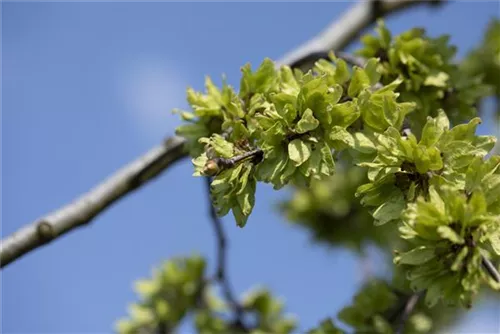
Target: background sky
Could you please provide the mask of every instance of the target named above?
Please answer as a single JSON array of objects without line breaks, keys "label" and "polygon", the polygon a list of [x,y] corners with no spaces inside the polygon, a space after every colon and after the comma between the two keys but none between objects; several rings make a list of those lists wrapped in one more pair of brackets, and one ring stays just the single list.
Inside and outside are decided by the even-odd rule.
[{"label": "background sky", "polygon": [[[2,27],[2,236],[7,236],[22,226],[67,203],[172,133],[179,123],[171,108],[187,108],[184,91],[188,85],[203,90],[204,75],[210,75],[218,83],[224,72],[233,86],[238,86],[240,66],[249,61],[256,67],[265,56],[276,59],[317,33],[352,4],[346,2],[316,3],[10,3],[2,2]],[[129,196],[95,219],[91,225],[73,232],[26,256],[2,270],[2,333],[110,333],[116,319],[125,315],[127,304],[137,299],[131,287],[134,280],[149,276],[153,267],[173,256],[199,253],[207,257],[211,270],[214,263],[215,240],[208,220],[203,180],[192,177],[192,164],[187,160],[174,166],[156,180]],[[288,225],[276,211],[276,203],[287,195],[259,185],[255,209],[244,230],[237,228],[230,216],[223,221],[230,241],[228,274],[235,289],[241,293],[257,284],[266,286],[285,299],[288,311],[298,315],[301,330],[310,328],[348,303],[361,283],[359,259],[350,252],[313,245],[307,234]],[[437,10],[423,6],[386,20],[394,34],[419,25],[425,27],[432,36],[449,33],[461,56],[478,43],[489,19],[500,12],[498,2],[453,2]],[[451,333],[500,333],[500,305],[488,302],[470,312]],[[494,131],[491,124],[484,123],[482,133]],[[189,334],[188,326],[182,332]]]}]

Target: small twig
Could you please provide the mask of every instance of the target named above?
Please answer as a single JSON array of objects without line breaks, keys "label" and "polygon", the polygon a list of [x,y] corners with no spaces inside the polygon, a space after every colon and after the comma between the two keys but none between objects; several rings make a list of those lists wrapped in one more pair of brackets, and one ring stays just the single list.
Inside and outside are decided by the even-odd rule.
[{"label": "small twig", "polygon": [[246,152],[240,155],[235,156],[231,158],[216,157],[211,159],[207,161],[202,171],[202,175],[209,176],[215,176],[221,172],[225,170],[230,169],[234,167],[239,163],[250,158],[256,164],[262,161],[263,155],[264,152],[260,149],[254,149],[254,150]]},{"label": "small twig", "polygon": [[161,321],[158,323],[157,332],[159,334],[170,334],[172,333],[171,329],[168,325],[166,321]]},{"label": "small twig", "polygon": [[420,298],[424,296],[425,294],[425,289],[424,291],[416,292],[411,295],[410,295],[405,304],[398,322],[395,332],[395,334],[403,334],[404,328],[407,321],[414,309]]},{"label": "small twig", "polygon": [[[496,282],[500,283],[500,274],[496,268],[490,260],[483,255],[481,255],[481,261],[482,265],[488,273]],[[472,237],[467,239],[466,238],[466,242],[467,246],[472,247],[476,247],[476,243],[474,239]]]},{"label": "small twig", "polygon": [[225,169],[233,168],[235,165],[249,158],[253,158],[257,160],[258,161],[263,153],[264,152],[260,149],[255,149],[253,150],[231,158],[217,158],[217,162],[219,166]]},{"label": "small twig", "polygon": [[372,20],[372,21],[376,21],[379,18],[383,16],[384,11],[383,4],[383,0],[372,0],[371,2]]},{"label": "small twig", "polygon": [[234,311],[236,316],[236,321],[235,325],[241,329],[247,331],[243,321],[243,308],[239,303],[230,285],[226,270],[227,264],[226,252],[227,248],[227,241],[224,230],[222,226],[222,222],[218,216],[211,200],[210,191],[210,187],[211,181],[210,177],[205,177],[205,181],[208,194],[210,219],[217,239],[217,262],[215,280],[220,283],[224,297]]},{"label": "small twig", "polygon": [[498,283],[500,283],[500,274],[496,268],[491,261],[484,256],[482,256],[482,264],[483,266],[491,277]]}]

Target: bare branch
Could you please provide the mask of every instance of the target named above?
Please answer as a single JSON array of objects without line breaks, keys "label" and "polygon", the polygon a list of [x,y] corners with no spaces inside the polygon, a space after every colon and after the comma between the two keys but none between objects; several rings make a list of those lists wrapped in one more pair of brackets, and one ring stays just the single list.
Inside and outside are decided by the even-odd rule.
[{"label": "bare branch", "polygon": [[99,185],[73,202],[54,212],[28,225],[2,240],[0,254],[0,262],[2,268],[23,255],[34,249],[46,244],[60,236],[78,227],[83,226],[88,223],[95,217],[116,201],[154,178],[175,162],[185,156],[184,147],[185,140],[179,137],[171,137],[161,145],[154,148],[141,157],[122,168],[109,178]]},{"label": "bare branch", "polygon": [[226,272],[227,262],[226,258],[227,248],[227,239],[220,219],[217,215],[215,208],[212,203],[210,192],[211,177],[205,177],[209,206],[210,219],[217,239],[217,262],[215,279],[220,283],[225,298],[236,315],[235,325],[238,329],[246,331],[246,329],[243,320],[243,308],[238,302],[232,289]]},{"label": "bare branch", "polygon": [[415,5],[424,4],[437,4],[443,1],[407,0],[376,0],[374,1],[361,1],[342,15],[339,19],[334,21],[322,32],[312,39],[301,45],[276,62],[280,65],[288,64],[293,67],[311,67],[314,57],[320,54],[325,54],[332,50],[336,51],[344,49],[364,31],[368,27],[375,22],[377,18],[398,12]]},{"label": "bare branch", "polygon": [[482,256],[482,264],[483,266],[491,277],[498,283],[500,283],[500,274],[493,263],[487,258],[484,256]]},{"label": "bare branch", "polygon": [[[0,246],[0,267],[4,267],[18,258],[76,228],[87,224],[96,216],[106,209],[113,203],[149,181],[164,171],[174,162],[188,155],[184,151],[185,140],[178,137],[172,137],[159,147],[154,148],[144,155],[123,168],[114,174],[108,179],[73,202],[34,222],[24,227],[2,240]],[[291,52],[277,62],[277,66],[286,64],[292,67],[299,67],[310,66],[315,62],[310,59],[317,59],[318,52],[338,51],[343,49],[357,38],[362,31],[375,21],[378,17],[402,10],[416,4],[429,3],[437,3],[444,0],[431,1],[417,0],[375,0],[371,2],[361,2],[344,14],[339,20],[335,20],[326,30],[310,41]]]},{"label": "bare branch", "polygon": [[405,325],[408,319],[412,313],[420,298],[424,296],[425,295],[425,291],[419,291],[421,292],[416,292],[414,293],[407,299],[398,322],[397,327],[395,331],[395,334],[403,334]]}]

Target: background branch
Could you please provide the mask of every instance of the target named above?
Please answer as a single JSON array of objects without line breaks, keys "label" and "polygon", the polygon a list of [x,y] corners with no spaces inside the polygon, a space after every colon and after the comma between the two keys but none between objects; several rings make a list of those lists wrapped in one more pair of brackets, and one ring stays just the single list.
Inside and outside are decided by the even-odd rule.
[{"label": "background branch", "polygon": [[395,330],[395,334],[403,334],[404,332],[405,325],[407,321],[412,313],[420,298],[421,298],[425,295],[425,291],[419,291],[421,292],[416,292],[409,296],[409,297],[406,301],[400,317]]},{"label": "background branch", "polygon": [[[31,251],[65,234],[73,229],[87,224],[95,217],[116,201],[148,182],[164,171],[174,162],[188,155],[184,150],[185,139],[175,136],[166,140],[164,144],[154,148],[141,157],[119,170],[108,179],[73,202],[30,224],[3,239],[0,245],[0,264],[2,268]],[[326,30],[305,44],[292,51],[276,62],[276,66],[285,65],[306,69],[314,64],[315,53],[333,50],[339,51],[343,49],[357,38],[363,30],[375,21],[379,17],[419,4],[438,3],[442,1],[404,0],[377,0],[379,1],[360,2],[346,12],[339,20],[335,20]]]},{"label": "background branch", "polygon": [[215,208],[212,203],[210,192],[211,177],[205,177],[205,181],[207,190],[207,195],[209,206],[210,219],[217,239],[217,261],[215,278],[220,284],[225,298],[231,308],[235,312],[236,318],[235,325],[238,329],[246,331],[245,325],[243,321],[243,308],[239,303],[230,285],[226,270],[227,264],[226,258],[227,250],[227,239],[220,219],[217,215]]},{"label": "background branch", "polygon": [[487,258],[484,256],[482,256],[482,264],[483,266],[486,270],[489,275],[498,283],[500,283],[500,274],[493,263]]},{"label": "background branch", "polygon": [[327,53],[332,50],[342,50],[348,46],[352,41],[359,37],[362,32],[380,17],[395,13],[412,6],[422,4],[434,5],[441,4],[442,0],[435,1],[415,0],[375,0],[373,1],[361,1],[349,10],[337,20],[335,20],[322,32],[312,39],[306,42],[287,54],[277,61],[277,65],[287,65],[303,68],[311,67],[314,62],[311,56],[320,53]]}]

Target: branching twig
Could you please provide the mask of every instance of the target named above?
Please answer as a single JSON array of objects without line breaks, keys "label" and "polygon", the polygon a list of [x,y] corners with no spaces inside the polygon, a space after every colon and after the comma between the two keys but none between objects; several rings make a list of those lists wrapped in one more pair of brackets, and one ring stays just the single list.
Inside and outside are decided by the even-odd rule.
[{"label": "branching twig", "polygon": [[208,195],[210,219],[217,239],[217,261],[215,278],[220,284],[225,298],[236,315],[236,326],[245,331],[246,329],[243,320],[243,308],[239,303],[230,285],[226,270],[227,264],[226,252],[227,250],[227,239],[220,219],[217,215],[216,211],[212,203],[210,193],[210,187],[211,181],[210,177],[205,177],[206,186]]},{"label": "branching twig", "polygon": [[[33,250],[80,226],[87,224],[96,216],[102,212],[113,203],[139,187],[145,184],[164,171],[174,162],[188,155],[183,150],[185,140],[178,137],[171,137],[165,144],[155,148],[117,172],[108,179],[75,201],[24,227],[1,241],[0,252],[0,264],[1,268]],[[412,5],[431,2],[422,0],[379,0],[372,3],[366,2],[361,2],[346,12],[339,20],[335,20],[326,30],[310,41],[291,52],[277,62],[277,66],[286,64],[292,67],[307,67],[312,65],[311,61],[317,52],[340,51],[357,38],[362,31],[375,21],[377,17],[399,11]]]}]

